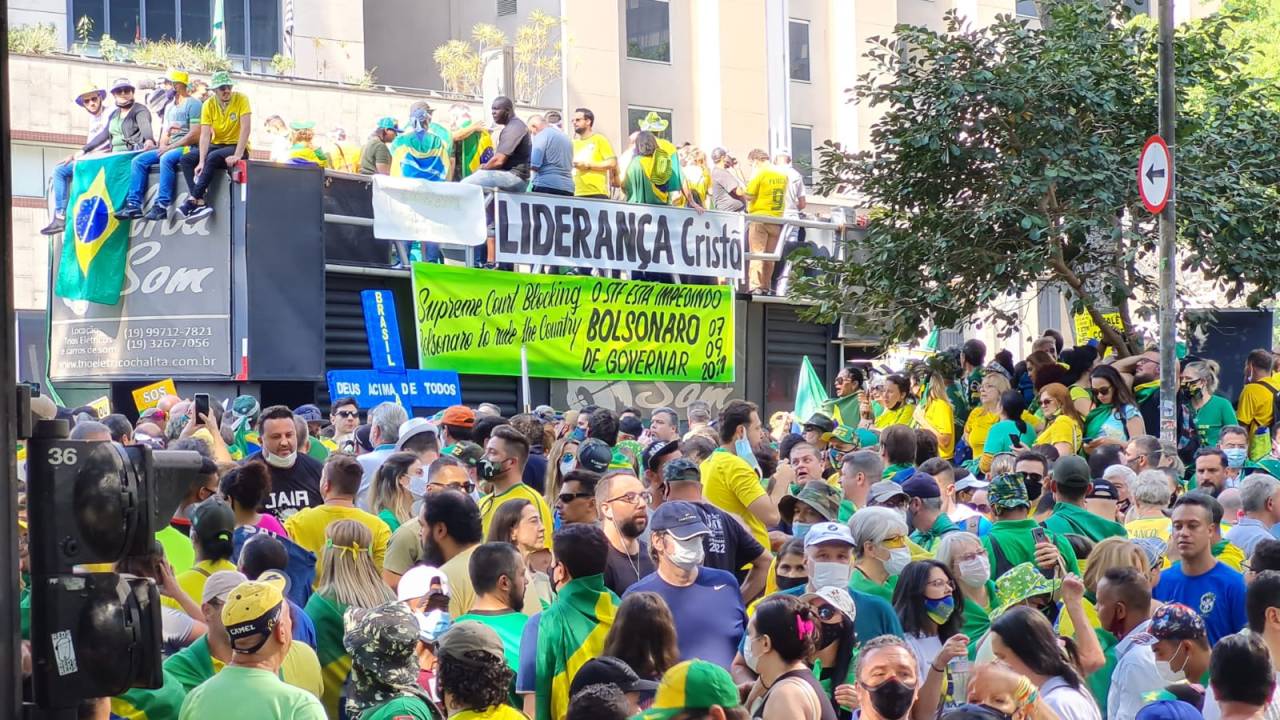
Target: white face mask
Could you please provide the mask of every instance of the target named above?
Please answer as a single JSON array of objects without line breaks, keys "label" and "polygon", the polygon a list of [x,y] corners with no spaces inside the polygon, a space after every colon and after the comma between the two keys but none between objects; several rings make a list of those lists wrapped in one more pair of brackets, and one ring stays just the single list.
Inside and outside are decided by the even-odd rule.
[{"label": "white face mask", "polygon": [[1186,663],[1189,661],[1189,657],[1183,661],[1179,669],[1175,671],[1172,667],[1172,663],[1177,661],[1178,655],[1182,648],[1180,646],[1169,661],[1156,660],[1155,663],[1157,673],[1163,682],[1170,684],[1182,682],[1186,679],[1185,672]]},{"label": "white face mask", "polygon": [[296,451],[284,456],[278,456],[264,449],[263,454],[266,461],[271,466],[283,469],[287,469],[293,467],[297,458],[297,453]]},{"label": "white face mask", "polygon": [[883,561],[886,572],[891,576],[900,575],[903,570],[911,561],[910,549],[905,548],[894,549],[889,551],[890,555],[888,559]]},{"label": "white face mask", "polygon": [[758,674],[758,665],[759,657],[753,652],[753,642],[749,635],[744,645],[743,652],[744,660],[750,670],[754,673]]},{"label": "white face mask", "polygon": [[419,498],[425,496],[428,484],[427,478],[425,472],[421,472],[410,476],[408,489],[414,497]]},{"label": "white face mask", "polygon": [[667,553],[668,559],[678,567],[684,570],[689,570],[702,564],[705,554],[701,535],[695,536],[686,540],[681,540],[669,535],[667,539],[669,547]]},{"label": "white face mask", "polygon": [[961,581],[972,587],[983,587],[990,579],[990,567],[988,557],[984,554],[972,559],[960,562],[958,566]]},{"label": "white face mask", "polygon": [[852,568],[848,563],[830,562],[815,562],[813,571],[809,582],[815,590],[827,587],[835,587],[846,588],[849,584]]}]

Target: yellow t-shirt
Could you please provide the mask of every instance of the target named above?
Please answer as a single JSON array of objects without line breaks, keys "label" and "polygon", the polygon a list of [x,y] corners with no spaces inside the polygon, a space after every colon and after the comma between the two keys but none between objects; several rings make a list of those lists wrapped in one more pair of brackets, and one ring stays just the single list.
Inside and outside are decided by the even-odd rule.
[{"label": "yellow t-shirt", "polygon": [[250,105],[246,95],[234,91],[225,107],[212,95],[203,103],[200,121],[201,125],[212,127],[211,143],[216,144],[234,144],[238,142],[242,119],[251,113]]},{"label": "yellow t-shirt", "polygon": [[707,501],[741,519],[756,540],[766,548],[770,547],[768,530],[760,520],[748,510],[749,504],[767,495],[758,475],[746,461],[727,451],[718,448],[700,466],[704,494]]},{"label": "yellow t-shirt", "polygon": [[524,499],[529,501],[537,507],[544,529],[545,546],[550,550],[552,546],[553,522],[550,510],[543,497],[530,487],[522,482],[518,482],[500,495],[490,494],[481,498],[478,505],[482,515],[482,527],[486,538],[494,515],[499,507],[505,503],[513,500]]},{"label": "yellow t-shirt", "polygon": [[[199,561],[189,570],[176,576],[176,580],[185,593],[198,605],[202,604],[203,589],[209,576],[216,572],[227,570],[232,571],[238,570],[236,565],[227,560],[209,561]],[[162,605],[181,610],[181,606],[173,598],[162,597]]]},{"label": "yellow t-shirt", "polygon": [[904,402],[900,407],[895,410],[885,409],[876,419],[874,424],[876,429],[882,430],[892,425],[910,425],[913,417],[915,406],[909,403]]},{"label": "yellow t-shirt", "polygon": [[1052,420],[1036,439],[1036,444],[1054,444],[1060,442],[1069,443],[1073,452],[1078,452],[1082,442],[1082,430],[1078,423],[1066,415],[1060,414]]},{"label": "yellow t-shirt", "polygon": [[292,541],[317,555],[317,571],[316,586],[320,583],[319,570],[319,560],[326,542],[326,530],[331,523],[343,520],[356,520],[370,529],[373,540],[372,556],[376,567],[381,570],[390,538],[391,532],[387,525],[377,516],[355,507],[332,505],[322,505],[317,507],[305,508],[289,517],[283,524]]},{"label": "yellow t-shirt", "polygon": [[450,720],[529,720],[525,714],[506,704],[499,704],[480,710],[465,710],[451,716]]},{"label": "yellow t-shirt", "polygon": [[955,441],[954,418],[954,411],[948,400],[930,399],[925,406],[925,420],[934,430],[943,435],[949,436],[950,440],[945,443],[940,439],[939,444],[939,457],[943,459],[951,459],[954,455]]},{"label": "yellow t-shirt", "polygon": [[[606,137],[598,133],[594,133],[588,139],[573,139],[574,161],[600,163],[615,157],[615,153]],[[580,170],[575,168],[573,172],[575,196],[594,195],[609,195],[609,170]]]},{"label": "yellow t-shirt", "polygon": [[983,453],[983,449],[990,430],[999,419],[998,413],[989,412],[982,406],[978,406],[971,411],[964,427],[964,435],[968,444],[973,450],[974,457],[980,457]]},{"label": "yellow t-shirt", "polygon": [[747,213],[781,217],[785,208],[785,199],[788,182],[786,175],[770,164],[765,164],[756,170],[747,185],[746,194],[749,198]]},{"label": "yellow t-shirt", "polygon": [[1168,543],[1171,531],[1171,521],[1167,518],[1144,518],[1133,520],[1124,525],[1130,539],[1139,538],[1157,538]]},{"label": "yellow t-shirt", "polygon": [[[1271,443],[1269,429],[1273,419],[1273,393],[1261,384],[1280,390],[1280,375],[1273,375],[1254,383],[1246,383],[1240,394],[1236,411],[1238,423],[1243,426],[1250,432],[1249,457],[1254,460],[1264,457],[1271,451]],[[1268,432],[1260,434],[1256,432],[1260,428],[1267,428]]]}]

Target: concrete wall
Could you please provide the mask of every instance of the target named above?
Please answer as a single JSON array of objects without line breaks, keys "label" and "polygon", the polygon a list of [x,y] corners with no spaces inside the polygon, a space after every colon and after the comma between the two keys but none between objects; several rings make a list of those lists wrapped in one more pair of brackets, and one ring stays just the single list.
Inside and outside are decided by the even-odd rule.
[{"label": "concrete wall", "polygon": [[295,5],[295,73],[301,77],[332,81],[354,81],[361,77],[366,69],[364,47],[366,39],[364,25],[364,10],[361,3],[354,0],[308,0]]},{"label": "concrete wall", "polygon": [[432,58],[433,50],[451,39],[450,29],[453,3],[449,0],[364,0],[364,54],[366,67],[374,72],[379,83],[400,87],[443,88],[443,82]]}]

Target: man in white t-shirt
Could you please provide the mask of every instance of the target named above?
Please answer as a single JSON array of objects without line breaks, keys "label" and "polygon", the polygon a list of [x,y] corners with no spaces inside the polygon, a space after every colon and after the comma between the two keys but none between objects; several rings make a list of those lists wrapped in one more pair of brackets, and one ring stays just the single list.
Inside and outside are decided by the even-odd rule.
[{"label": "man in white t-shirt", "polygon": [[[787,177],[787,182],[783,217],[797,219],[801,218],[801,212],[807,207],[807,200],[804,180],[800,173],[793,167],[790,151],[783,148],[775,153],[774,166]],[[789,277],[790,271],[786,258],[797,248],[806,244],[806,232],[804,227],[789,224],[783,228],[781,236],[782,248],[780,262],[776,264],[772,281],[772,287],[779,288],[779,295],[785,286],[779,284]]]}]

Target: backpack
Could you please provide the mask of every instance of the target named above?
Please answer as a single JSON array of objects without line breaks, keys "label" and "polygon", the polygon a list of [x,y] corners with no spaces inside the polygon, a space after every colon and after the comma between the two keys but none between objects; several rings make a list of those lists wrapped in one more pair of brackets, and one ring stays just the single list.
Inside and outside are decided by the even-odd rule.
[{"label": "backpack", "polygon": [[282,537],[263,529],[253,526],[241,525],[234,530],[232,562],[239,563],[239,557],[245,543],[257,534],[267,534],[273,536],[283,544],[287,552],[288,560],[284,573],[288,578],[287,597],[300,607],[304,607],[312,592],[312,586],[316,576],[316,555],[286,537]]},{"label": "backpack", "polygon": [[1264,387],[1272,396],[1272,418],[1268,429],[1272,435],[1280,425],[1280,390],[1276,389],[1271,385],[1261,381],[1251,381],[1246,385],[1258,385]]}]

